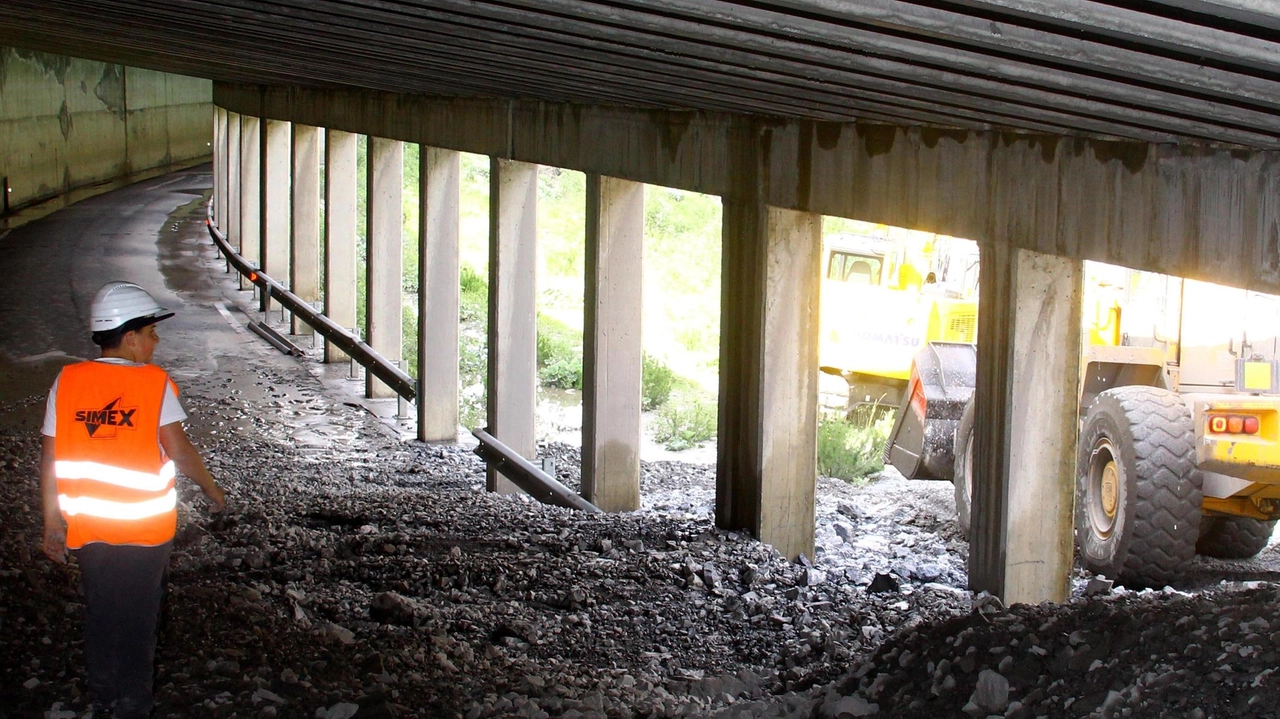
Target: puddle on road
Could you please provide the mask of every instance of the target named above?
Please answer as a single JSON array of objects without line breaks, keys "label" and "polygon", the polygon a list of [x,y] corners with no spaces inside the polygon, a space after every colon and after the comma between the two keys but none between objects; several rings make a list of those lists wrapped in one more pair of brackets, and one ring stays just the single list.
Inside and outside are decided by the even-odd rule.
[{"label": "puddle on road", "polygon": [[43,420],[48,390],[63,366],[81,360],[56,351],[32,356],[15,358],[9,357],[0,358],[0,432],[8,434],[20,434],[33,436],[39,433]]},{"label": "puddle on road", "polygon": [[222,370],[216,378],[193,372],[175,371],[175,379],[183,388],[192,419],[190,431],[195,438],[224,439],[233,436],[254,436],[291,445],[301,450],[329,450],[346,446],[354,448],[361,442],[367,419],[362,413],[338,402],[315,388],[306,387],[311,379],[302,368],[290,371],[267,367],[253,367],[245,357],[219,357]]},{"label": "puddle on road", "polygon": [[215,289],[211,276],[207,273],[198,260],[211,241],[205,224],[207,201],[207,192],[170,213],[165,223],[157,232],[158,264],[166,287],[174,291],[195,292]]}]

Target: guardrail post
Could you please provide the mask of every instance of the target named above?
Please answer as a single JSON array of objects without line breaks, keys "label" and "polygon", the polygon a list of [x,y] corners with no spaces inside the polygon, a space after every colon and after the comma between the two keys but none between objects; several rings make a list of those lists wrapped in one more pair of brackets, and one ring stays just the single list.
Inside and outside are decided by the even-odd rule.
[{"label": "guardrail post", "polygon": [[[397,394],[397,414],[396,416],[398,420],[404,420],[409,419],[412,415],[412,411],[409,400],[402,395]],[[407,362],[402,359],[395,361],[395,365],[402,370],[407,371]]]},{"label": "guardrail post", "polygon": [[[354,380],[360,379],[360,365],[353,355],[349,360],[349,379]],[[350,328],[350,331],[358,342],[360,338],[359,328]]]},{"label": "guardrail post", "polygon": [[[250,289],[252,293],[252,300],[256,302],[260,302],[260,286],[255,282],[250,282]],[[253,261],[248,261],[247,263],[254,272],[259,269],[257,262]],[[248,281],[248,278],[242,276],[242,282]]]},{"label": "guardrail post", "polygon": [[[318,345],[319,341],[317,338],[320,333],[316,331],[314,327],[311,330],[311,349],[315,350]],[[315,312],[322,314],[323,312],[323,302],[318,300],[310,303]]]}]

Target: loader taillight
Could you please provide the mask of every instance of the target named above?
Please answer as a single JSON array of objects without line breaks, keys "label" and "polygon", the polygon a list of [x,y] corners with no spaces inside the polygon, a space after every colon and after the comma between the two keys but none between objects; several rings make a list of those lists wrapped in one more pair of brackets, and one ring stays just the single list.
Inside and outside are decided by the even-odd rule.
[{"label": "loader taillight", "polygon": [[1260,422],[1258,417],[1251,415],[1210,415],[1208,419],[1209,432],[1220,434],[1258,434],[1260,427]]}]

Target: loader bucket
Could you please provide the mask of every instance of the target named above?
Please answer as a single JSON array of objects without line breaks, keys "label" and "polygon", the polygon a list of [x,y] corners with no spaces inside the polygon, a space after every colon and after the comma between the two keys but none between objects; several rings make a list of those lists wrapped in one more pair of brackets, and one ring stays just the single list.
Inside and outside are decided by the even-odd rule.
[{"label": "loader bucket", "polygon": [[886,460],[907,478],[949,480],[953,479],[955,431],[966,405],[973,393],[976,373],[976,350],[974,345],[955,343],[930,343],[914,357],[908,389],[886,444]]}]

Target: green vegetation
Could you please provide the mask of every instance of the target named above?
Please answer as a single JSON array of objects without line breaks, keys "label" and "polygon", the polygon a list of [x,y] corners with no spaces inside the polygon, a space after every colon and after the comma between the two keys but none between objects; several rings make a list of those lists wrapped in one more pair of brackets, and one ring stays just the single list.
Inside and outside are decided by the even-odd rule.
[{"label": "green vegetation", "polygon": [[581,332],[550,316],[539,313],[537,320],[537,361],[539,382],[544,386],[581,390],[583,383],[582,345],[583,339]]},{"label": "green vegetation", "polygon": [[861,483],[869,476],[884,470],[883,449],[894,420],[894,415],[890,408],[874,407],[857,409],[850,417],[821,417],[818,424],[817,441],[818,471],[820,475]]},{"label": "green vegetation", "polygon": [[[642,399],[645,411],[665,410],[656,422],[668,446],[694,446],[715,436],[715,391],[718,379],[720,241],[720,198],[647,185],[643,322],[644,345]],[[544,166],[538,173],[538,255],[537,356],[539,381],[546,387],[582,389],[584,272],[585,176],[578,172]],[[485,419],[486,348],[490,162],[486,156],[463,154],[461,159],[460,214],[461,303],[460,364],[460,422],[467,427],[483,426]],[[403,241],[403,355],[410,375],[417,373],[417,306],[411,298],[419,290],[419,145],[404,144]],[[358,149],[358,256],[364,263],[367,138],[361,137]],[[358,276],[358,317],[364,317],[366,305],[365,276]]]},{"label": "green vegetation", "polygon": [[488,295],[487,281],[469,266],[463,265],[461,269],[460,294],[460,397],[459,422],[468,429],[486,426],[486,398],[484,388],[487,372],[487,345],[485,331],[487,321]]},{"label": "green vegetation", "polygon": [[689,389],[675,394],[657,410],[652,426],[654,440],[670,451],[679,451],[696,447],[715,437],[717,426],[717,405],[714,397],[695,389]]},{"label": "green vegetation", "polygon": [[665,405],[670,397],[677,378],[673,370],[664,363],[646,352],[642,357],[642,410],[651,411]]}]

